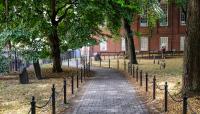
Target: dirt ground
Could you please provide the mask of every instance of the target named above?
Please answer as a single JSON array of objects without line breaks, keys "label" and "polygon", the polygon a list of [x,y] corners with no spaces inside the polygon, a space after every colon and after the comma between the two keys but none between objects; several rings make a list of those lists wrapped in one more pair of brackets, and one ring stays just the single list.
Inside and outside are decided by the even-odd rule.
[{"label": "dirt ground", "polygon": [[[28,69],[28,72],[30,80],[30,84],[19,84],[18,75],[13,75],[15,74],[5,76],[1,76],[0,81],[0,114],[28,114],[28,113],[30,109],[30,104],[32,96],[35,96],[36,100],[36,104],[37,106],[41,106],[45,104],[49,99],[51,92],[52,84],[55,84],[57,98],[56,96],[56,112],[60,112],[67,108],[68,108],[69,105],[64,105],[63,100],[63,81],[65,77],[67,81],[67,98],[68,100],[72,98],[71,91],[71,72],[76,73],[76,69],[75,68],[71,68],[63,67],[64,72],[60,73],[52,73],[51,70],[52,65],[45,65],[43,66],[42,67],[42,76],[47,79],[37,80],[35,77],[32,68]],[[51,101],[45,108],[41,109],[37,109],[37,113],[40,114],[50,113],[51,111]],[[75,76],[74,84],[75,92],[77,91],[76,84],[76,78]],[[79,80],[79,84],[81,84],[80,79]]]}]

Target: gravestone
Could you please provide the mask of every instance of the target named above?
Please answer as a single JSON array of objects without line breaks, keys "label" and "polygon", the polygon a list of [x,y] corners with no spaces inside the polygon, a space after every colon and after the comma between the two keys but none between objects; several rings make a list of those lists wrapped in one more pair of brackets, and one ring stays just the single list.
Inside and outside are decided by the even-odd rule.
[{"label": "gravestone", "polygon": [[95,61],[101,61],[102,59],[101,60],[101,56],[98,52],[95,56]]},{"label": "gravestone", "polygon": [[28,84],[29,82],[28,74],[26,68],[23,68],[22,72],[19,74],[19,78],[20,84]]}]

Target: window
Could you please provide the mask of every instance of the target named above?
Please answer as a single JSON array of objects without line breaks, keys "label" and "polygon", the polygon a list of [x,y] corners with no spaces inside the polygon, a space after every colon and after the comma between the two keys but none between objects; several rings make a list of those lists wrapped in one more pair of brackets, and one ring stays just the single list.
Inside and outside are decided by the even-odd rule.
[{"label": "window", "polygon": [[125,38],[123,36],[121,39],[121,51],[125,51],[126,49],[125,42]]},{"label": "window", "polygon": [[141,37],[141,51],[148,51],[148,37]]},{"label": "window", "polygon": [[160,37],[160,50],[163,46],[167,48],[165,48],[167,52],[168,48],[168,37]]},{"label": "window", "polygon": [[181,36],[180,39],[180,51],[184,51],[184,48],[185,36]]},{"label": "window", "polygon": [[168,26],[168,4],[161,4],[161,7],[164,13],[164,15],[160,20],[160,26]]},{"label": "window", "polygon": [[146,13],[148,12],[145,11],[144,15],[140,17],[140,26],[143,27],[147,27],[148,26],[147,15]]},{"label": "window", "polygon": [[103,40],[104,41],[100,41],[100,51],[107,51],[107,41]]},{"label": "window", "polygon": [[186,25],[186,17],[183,11],[181,9],[180,12],[180,24],[182,25]]}]

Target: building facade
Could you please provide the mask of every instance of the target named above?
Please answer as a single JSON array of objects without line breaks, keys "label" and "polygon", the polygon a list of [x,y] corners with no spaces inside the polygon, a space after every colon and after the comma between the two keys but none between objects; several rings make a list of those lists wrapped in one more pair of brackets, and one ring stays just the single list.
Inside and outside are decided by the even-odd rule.
[{"label": "building facade", "polygon": [[[165,15],[163,18],[158,21],[156,26],[153,30],[149,30],[148,25],[147,19],[145,16],[137,18],[132,25],[132,29],[136,32],[140,32],[142,37],[138,38],[137,36],[134,36],[134,42],[136,51],[141,52],[155,51],[159,51],[163,45],[164,47],[165,45],[166,51],[184,51],[184,43],[186,32],[186,17],[180,8],[179,8],[173,4],[161,3],[161,8],[162,8]],[[99,43],[98,45],[91,47],[90,51],[91,53],[104,52],[118,52],[125,51],[125,39],[122,37],[121,40],[117,41],[113,41],[112,39],[108,39]],[[123,37],[123,29],[122,31],[122,35]]]}]

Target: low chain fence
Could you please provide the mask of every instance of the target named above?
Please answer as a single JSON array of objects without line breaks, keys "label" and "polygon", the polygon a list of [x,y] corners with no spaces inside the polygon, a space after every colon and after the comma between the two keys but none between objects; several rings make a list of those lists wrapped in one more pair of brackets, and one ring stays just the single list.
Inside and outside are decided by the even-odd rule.
[{"label": "low chain fence", "polygon": [[[41,110],[48,107],[48,108],[51,107],[51,114],[56,114],[57,110],[56,111],[56,106],[60,106],[57,104],[63,105],[67,105],[68,103],[69,98],[67,98],[67,89],[69,89],[70,87],[71,95],[74,95],[75,93],[75,89],[78,89],[80,85],[80,83],[82,83],[86,81],[86,78],[88,74],[90,71],[90,65],[85,63],[83,66],[83,68],[81,67],[79,72],[78,69],[76,73],[72,73],[70,77],[68,82],[70,82],[71,83],[67,84],[67,79],[66,77],[63,81],[63,86],[61,90],[57,91],[56,88],[55,84],[52,85],[51,92],[50,96],[49,96],[47,101],[42,105],[38,105],[35,96],[32,96],[32,98],[30,104],[31,106],[28,112],[28,114],[37,114],[37,110]],[[61,101],[57,98],[62,97],[62,99]]]},{"label": "low chain fence", "polygon": [[[157,85],[158,81],[156,80],[156,76],[153,76],[153,78],[151,82],[149,76],[150,75],[146,72],[145,74],[144,72],[141,68],[141,71],[138,66],[126,62],[125,58],[123,61],[124,62],[119,62],[119,59],[115,60],[112,60],[109,57],[108,60],[102,62],[100,59],[99,64],[100,65],[96,64],[94,65],[100,67],[104,67],[102,64],[102,63],[107,65],[106,66],[107,68],[111,68],[118,69],[118,70],[122,69],[129,74],[132,78],[136,80],[136,81],[142,88],[144,85],[146,93],[147,92],[151,92],[152,94],[152,98],[144,103],[149,103],[154,102],[152,101],[156,100],[156,96],[157,90],[158,90],[164,93],[163,96],[164,101],[163,102],[163,108],[164,112],[168,112],[169,111],[168,106],[169,108],[169,100],[173,101],[175,103],[182,103],[182,114],[186,114],[190,111],[193,114],[197,114],[197,112],[195,112],[193,107],[192,106],[188,101],[190,98],[191,97],[188,97],[184,88],[180,90],[174,88],[170,89],[167,87],[169,86],[167,82],[166,81],[164,85]],[[162,66],[164,69],[166,65],[165,62],[165,58],[162,59],[158,60],[158,64],[164,64],[164,67]],[[175,90],[179,92],[178,93],[171,95],[173,94],[169,92],[171,91],[175,91]],[[114,61],[117,63],[113,65],[115,66],[114,67],[110,64],[113,64]],[[153,61],[154,65],[156,62],[155,58]],[[90,63],[92,63],[92,58],[91,60],[90,58]],[[120,69],[120,65],[121,63],[122,67]],[[92,65],[94,64],[90,64]],[[150,87],[151,86],[153,87]],[[177,97],[178,96],[180,97]]]}]

